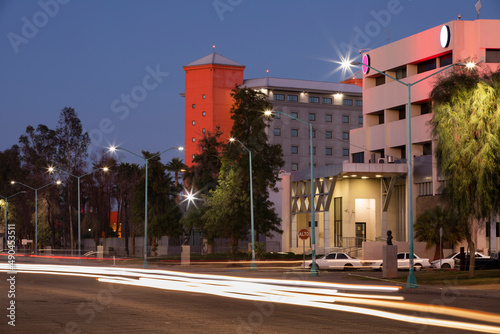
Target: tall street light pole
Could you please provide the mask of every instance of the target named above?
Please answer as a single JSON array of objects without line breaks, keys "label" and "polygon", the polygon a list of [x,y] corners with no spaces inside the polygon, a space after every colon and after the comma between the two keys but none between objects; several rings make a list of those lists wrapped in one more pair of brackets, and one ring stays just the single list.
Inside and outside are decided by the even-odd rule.
[{"label": "tall street light pole", "polygon": [[61,184],[61,181],[57,180],[59,181],[51,182],[39,188],[34,188],[23,183],[16,181],[11,181],[11,184],[19,184],[30,189],[35,191],[35,255],[38,255],[38,226],[37,228],[38,223],[38,219],[37,200],[37,196],[38,190],[40,190],[44,188],[53,184],[57,184],[57,185]]},{"label": "tall street light pole", "polygon": [[21,191],[9,196],[5,197],[5,196],[0,195],[0,197],[4,199],[5,207],[5,239],[4,248],[7,249],[7,240],[8,220],[8,200],[13,197],[17,195],[22,193],[26,193],[25,191]]},{"label": "tall street light pole", "polygon": [[145,161],[145,219],[144,217],[145,225],[144,248],[144,262],[143,267],[148,269],[147,256],[147,236],[148,214],[148,164],[149,160],[161,155],[166,152],[177,148],[180,152],[184,149],[182,146],[176,147],[172,147],[153,156],[146,158],[130,151],[124,148],[120,147],[111,146],[109,149],[110,152],[114,152],[118,150],[122,150],[142,159]]},{"label": "tall street light pole", "polygon": [[407,280],[407,287],[416,289],[417,285],[416,277],[414,273],[414,251],[413,228],[413,194],[412,190],[413,186],[413,170],[412,172],[413,165],[412,152],[411,129],[411,87],[418,83],[446,70],[455,66],[465,66],[468,68],[472,68],[476,65],[473,63],[456,63],[445,67],[413,83],[407,83],[374,68],[367,64],[355,61],[347,65],[361,65],[371,69],[385,76],[390,78],[407,87],[408,102],[407,103],[407,115],[408,139],[407,143],[408,147],[408,159],[407,163],[408,169],[408,226],[409,248],[409,274]]},{"label": "tall street light pole", "polygon": [[251,239],[252,247],[251,245],[252,254],[252,258],[251,269],[257,269],[257,266],[255,260],[255,239],[254,220],[254,216],[253,193],[253,187],[252,158],[252,154],[250,150],[239,140],[235,138],[230,138],[230,142],[232,142],[236,141],[239,143],[248,151],[249,155],[249,162],[250,184],[250,193],[251,215]]},{"label": "tall street light pole", "polygon": [[81,262],[80,255],[81,257],[81,211],[80,190],[80,179],[95,172],[99,170],[106,172],[110,170],[107,167],[97,168],[93,170],[92,171],[80,176],[73,175],[73,174],[58,168],[54,167],[49,167],[48,170],[51,173],[57,170],[58,171],[65,173],[70,176],[78,179],[78,262]]},{"label": "tall street light pole", "polygon": [[274,111],[265,111],[265,115],[269,116],[273,113],[278,113],[284,115],[300,122],[309,126],[310,148],[310,191],[311,213],[311,230],[312,238],[311,236],[312,248],[312,262],[310,270],[310,276],[318,276],[318,271],[316,261],[315,238],[315,216],[314,193],[314,179],[313,172],[314,168],[313,161],[313,131],[312,124],[301,120],[293,116],[278,110]]}]

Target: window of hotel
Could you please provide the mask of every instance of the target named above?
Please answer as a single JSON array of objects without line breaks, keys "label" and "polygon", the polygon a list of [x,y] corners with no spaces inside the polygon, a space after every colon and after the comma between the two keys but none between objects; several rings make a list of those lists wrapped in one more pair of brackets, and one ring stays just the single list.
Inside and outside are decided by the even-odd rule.
[{"label": "window of hotel", "polygon": [[313,138],[316,138],[316,130],[313,129],[312,132]]},{"label": "window of hotel", "polygon": [[399,120],[407,119],[406,118],[406,110],[404,109],[400,109],[398,110],[399,114]]},{"label": "window of hotel", "polygon": [[343,136],[342,134],[343,137],[343,140],[349,140],[349,132],[343,132]]},{"label": "window of hotel", "polygon": [[485,59],[486,63],[500,63],[500,49],[486,49],[486,57]]},{"label": "window of hotel", "polygon": [[324,97],[322,99],[322,103],[325,104],[332,104],[332,98],[328,98]]},{"label": "window of hotel", "polygon": [[332,137],[332,131],[326,131],[325,133],[326,139],[331,139]]},{"label": "window of hotel", "polygon": [[330,114],[326,114],[325,117],[325,121],[328,122],[332,122],[332,115]]},{"label": "window of hotel", "polygon": [[444,55],[441,57],[440,58],[440,65],[441,67],[449,65],[453,64],[452,63],[452,54],[450,53],[451,54]]},{"label": "window of hotel", "polygon": [[195,104],[192,104],[192,108],[194,109],[195,108]]},{"label": "window of hotel", "polygon": [[383,112],[377,116],[379,116],[379,124],[384,124],[385,122],[384,114]]},{"label": "window of hotel", "polygon": [[298,119],[298,112],[291,112],[291,116]]},{"label": "window of hotel", "polygon": [[[313,155],[316,155],[316,147],[313,147]],[[309,148],[309,155],[311,151],[310,148],[309,146]]]},{"label": "window of hotel", "polygon": [[281,129],[279,128],[274,128],[274,136],[281,136]]},{"label": "window of hotel", "polygon": [[355,102],[355,106],[362,106],[362,100],[356,100]]},{"label": "window of hotel", "polygon": [[363,116],[359,116],[358,119],[358,124],[363,124]]},{"label": "window of hotel", "polygon": [[380,76],[379,76],[375,78],[375,82],[376,86],[379,86],[385,84],[385,77],[386,76],[382,75]]},{"label": "window of hotel", "polygon": [[296,95],[287,95],[287,100],[291,102],[297,102],[298,100],[298,96]]},{"label": "window of hotel", "polygon": [[192,159],[195,159],[195,154],[193,154],[192,157]]},{"label": "window of hotel", "polygon": [[206,129],[204,127],[202,130],[202,133],[206,133]]},{"label": "window of hotel", "polygon": [[327,155],[332,155],[332,148],[328,148],[327,146],[325,153]]},{"label": "window of hotel", "polygon": [[204,110],[202,113],[202,116],[206,116],[206,112]]},{"label": "window of hotel", "polygon": [[343,118],[342,119],[343,123],[349,123],[349,116],[345,115],[341,117]]},{"label": "window of hotel", "polygon": [[353,104],[353,100],[351,99],[343,99],[343,105],[345,105],[352,106]]},{"label": "window of hotel", "polygon": [[297,171],[298,169],[298,163],[292,163],[291,166],[291,170],[293,171]]},{"label": "window of hotel", "polygon": [[421,73],[435,69],[436,69],[436,59],[431,59],[418,64],[417,65],[417,73]]},{"label": "window of hotel", "polygon": [[281,114],[280,112],[282,111],[277,111],[273,113],[274,117],[277,119],[281,119]]},{"label": "window of hotel", "polygon": [[364,163],[364,153],[362,152],[358,152],[360,153],[355,153],[352,155],[352,159],[353,163]]},{"label": "window of hotel", "polygon": [[285,99],[285,95],[283,94],[274,94],[274,100],[280,101],[284,101]]},{"label": "window of hotel", "polygon": [[400,79],[408,77],[407,76],[407,72],[406,65],[395,70],[396,73],[395,74],[396,79]]},{"label": "window of hotel", "polygon": [[195,125],[195,121],[193,119],[192,123],[193,127]]},{"label": "window of hotel", "polygon": [[313,113],[309,113],[309,121],[315,121],[315,114]]},{"label": "window of hotel", "polygon": [[319,103],[319,97],[309,97],[309,103]]},{"label": "window of hotel", "polygon": [[196,140],[194,136],[192,139],[192,142],[195,142]]},{"label": "window of hotel", "polygon": [[425,104],[421,104],[421,115],[428,114],[432,112],[432,110],[431,103],[423,103]]},{"label": "window of hotel", "polygon": [[292,146],[291,149],[291,154],[298,154],[298,146]]},{"label": "window of hotel", "polygon": [[343,149],[343,156],[349,156],[349,149]]},{"label": "window of hotel", "polygon": [[298,137],[298,129],[291,129],[291,136],[294,137]]},{"label": "window of hotel", "polygon": [[206,99],[206,95],[204,93],[202,96],[202,99]]}]

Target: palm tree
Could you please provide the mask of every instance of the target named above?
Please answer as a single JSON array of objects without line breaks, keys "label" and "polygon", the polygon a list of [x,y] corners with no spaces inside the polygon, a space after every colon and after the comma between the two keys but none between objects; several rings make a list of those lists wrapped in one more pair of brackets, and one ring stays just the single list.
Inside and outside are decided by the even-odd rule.
[{"label": "palm tree", "polygon": [[169,171],[174,172],[174,176],[175,180],[174,180],[176,189],[178,186],[178,180],[179,172],[186,171],[187,167],[180,158],[173,158],[170,162],[166,164],[166,169]]},{"label": "palm tree", "polygon": [[443,257],[442,251],[439,250],[440,238],[440,229],[443,228],[443,242],[454,246],[463,240],[465,236],[462,226],[456,216],[453,212],[440,206],[435,207],[427,210],[418,216],[414,226],[416,240],[427,243],[427,248],[436,247],[434,259],[444,258]]}]

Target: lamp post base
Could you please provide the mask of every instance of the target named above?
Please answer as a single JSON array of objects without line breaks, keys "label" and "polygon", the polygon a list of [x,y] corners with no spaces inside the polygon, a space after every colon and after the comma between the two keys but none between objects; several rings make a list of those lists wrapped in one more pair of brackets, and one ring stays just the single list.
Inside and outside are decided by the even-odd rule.
[{"label": "lamp post base", "polygon": [[318,276],[318,270],[317,266],[315,262],[312,262],[312,264],[310,270],[310,276]]},{"label": "lamp post base", "polygon": [[144,259],[143,268],[145,269],[149,268],[148,267],[147,259]]},{"label": "lamp post base", "polygon": [[256,270],[257,268],[257,266],[255,262],[252,262],[251,264],[251,268],[252,270]]},{"label": "lamp post base", "polygon": [[407,288],[417,288],[417,283],[416,276],[412,273],[411,272],[408,276],[407,281]]}]

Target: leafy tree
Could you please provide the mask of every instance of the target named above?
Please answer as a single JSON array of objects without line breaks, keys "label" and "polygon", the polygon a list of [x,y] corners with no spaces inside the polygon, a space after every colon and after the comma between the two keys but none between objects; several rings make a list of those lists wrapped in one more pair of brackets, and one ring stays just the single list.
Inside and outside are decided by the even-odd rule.
[{"label": "leafy tree", "polygon": [[216,189],[219,172],[221,168],[221,158],[224,145],[220,140],[222,133],[219,126],[217,126],[213,132],[207,131],[199,142],[198,147],[200,153],[196,155],[193,160],[193,165],[189,168],[185,174],[185,179],[187,180],[187,184],[197,190],[201,194],[206,194],[211,190]]},{"label": "leafy tree", "polygon": [[[156,251],[157,239],[162,236],[179,237],[182,232],[182,227],[180,223],[181,213],[179,208],[176,203],[177,192],[173,180],[166,172],[166,166],[161,163],[159,156],[152,158],[158,153],[151,153],[143,150],[144,157],[149,159],[148,166],[148,236],[151,237],[151,244],[154,252]],[[143,221],[144,215],[144,211],[145,195],[144,191],[145,185],[145,176],[137,184],[136,195],[133,206],[133,217],[138,221]]]},{"label": "leafy tree", "polygon": [[[65,107],[60,114],[56,130],[56,134],[58,143],[57,150],[57,157],[56,161],[58,168],[75,175],[82,174],[86,163],[88,145],[90,144],[90,139],[88,134],[83,131],[81,122],[73,108]],[[75,192],[77,188],[75,185],[77,181],[73,177],[66,175],[67,196],[66,200],[69,210],[68,214],[69,222],[70,244],[71,249],[74,249],[73,217],[75,213],[73,209],[76,201]]]},{"label": "leafy tree", "polygon": [[139,165],[135,164],[123,163],[123,162],[118,165],[116,175],[116,188],[115,192],[116,196],[118,211],[118,221],[121,225],[122,236],[125,238],[125,250],[128,257],[129,253],[128,238],[132,236],[132,256],[135,256],[135,239],[136,225],[131,217],[131,208],[135,197],[136,183],[139,181],[141,172]]},{"label": "leafy tree", "polygon": [[464,238],[463,226],[459,224],[459,222],[453,211],[447,209],[443,209],[440,205],[433,208],[428,210],[427,210],[418,216],[414,227],[415,231],[415,236],[418,241],[425,242],[427,243],[427,248],[434,246],[436,246],[434,258],[435,259],[443,258],[443,255],[439,248],[440,240],[440,229],[443,228],[443,236],[442,241],[450,245],[454,246],[463,240]]},{"label": "leafy tree", "polygon": [[[465,70],[459,70],[439,79],[431,94],[433,102],[434,112],[431,122],[437,145],[436,154],[439,166],[446,179],[443,193],[451,205],[457,210],[471,254],[475,253],[475,246],[474,239],[480,224],[497,212],[499,207],[500,166],[500,69],[493,73],[466,72]],[[474,277],[475,258],[471,257],[469,277]]]},{"label": "leafy tree", "polygon": [[[278,173],[283,164],[281,145],[270,145],[267,141],[266,129],[269,125],[263,115],[263,111],[273,108],[265,95],[250,89],[241,89],[237,87],[230,93],[234,101],[231,111],[231,117],[234,123],[231,132],[231,136],[238,139],[246,148],[252,152],[252,158],[255,232],[271,235],[270,231],[279,231],[280,220],[269,200],[269,189],[276,191],[276,183],[278,179]],[[232,253],[236,252],[238,241],[248,236],[250,225],[251,208],[250,203],[249,154],[239,143],[235,142],[224,147],[221,169],[216,190],[210,193],[207,204],[208,208],[204,215],[209,230],[218,237],[229,238]]]},{"label": "leafy tree", "polygon": [[[24,171],[24,183],[34,188],[39,188],[51,182],[46,169],[57,157],[57,151],[59,144],[59,140],[56,131],[51,129],[41,123],[36,129],[32,126],[28,126],[25,133],[19,138],[22,167]],[[59,190],[57,187],[47,187],[38,192],[38,200],[47,205],[47,214],[42,216],[39,222],[42,226],[46,222],[49,226],[51,233],[51,241],[52,247],[56,247],[56,230],[58,227],[56,222],[59,217],[60,209],[61,205],[58,194]],[[23,214],[27,219],[22,219],[19,228],[20,236],[31,236],[35,235],[35,203],[28,199],[30,207],[23,210]],[[24,221],[31,222],[25,226]],[[27,217],[33,217],[31,220]],[[28,189],[23,190],[30,191]]]}]

